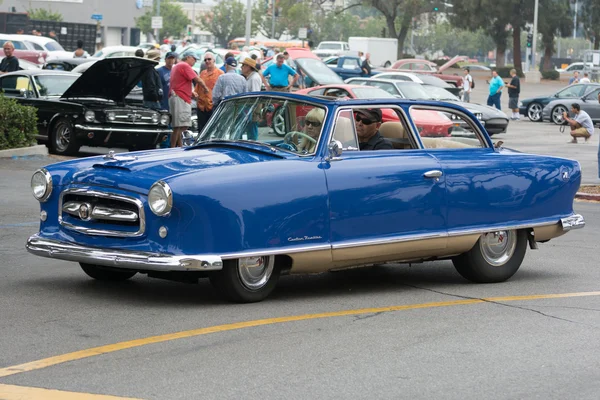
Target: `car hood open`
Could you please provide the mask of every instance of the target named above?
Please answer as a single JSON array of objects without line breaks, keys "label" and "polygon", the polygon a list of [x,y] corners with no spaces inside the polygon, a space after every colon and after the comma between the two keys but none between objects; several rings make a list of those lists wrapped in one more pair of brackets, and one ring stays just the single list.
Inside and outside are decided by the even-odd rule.
[{"label": "car hood open", "polygon": [[459,62],[462,61],[468,60],[468,56],[454,56],[454,57],[444,64],[438,68],[438,73],[442,73],[447,69]]},{"label": "car hood open", "polygon": [[117,58],[109,58],[97,61],[86,70],[65,92],[61,98],[92,97],[104,98],[120,103],[124,101],[125,96],[130,93],[133,88],[147,71],[156,66],[156,62],[154,61],[137,57],[121,57]]}]

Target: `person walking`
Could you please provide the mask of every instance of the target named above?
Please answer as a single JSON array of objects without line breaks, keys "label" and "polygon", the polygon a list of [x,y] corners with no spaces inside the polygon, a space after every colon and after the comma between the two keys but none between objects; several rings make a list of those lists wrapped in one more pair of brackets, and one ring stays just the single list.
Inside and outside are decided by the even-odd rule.
[{"label": "person walking", "polygon": [[209,90],[205,83],[191,67],[197,62],[195,52],[185,52],[182,56],[182,61],[173,66],[171,71],[169,91],[169,108],[172,118],[173,133],[171,137],[171,147],[182,147],[182,132],[191,126],[191,102],[192,96],[197,96],[192,91],[192,82],[194,82],[202,87],[206,94]]},{"label": "person walking", "polygon": [[83,49],[83,44],[84,46],[83,40],[77,40],[77,48],[74,52],[73,54],[73,58],[88,58],[90,54]]},{"label": "person walking", "polygon": [[501,93],[504,86],[504,82],[498,75],[497,71],[493,69],[492,74],[492,78],[489,84],[489,95],[487,101],[487,105],[496,107],[499,110],[501,110],[501,103],[500,101],[501,97]]},{"label": "person walking", "polygon": [[[163,90],[159,72],[154,68],[150,68],[142,78],[143,106],[154,110],[160,110],[161,106],[160,102],[163,95]],[[161,56],[160,51],[155,49],[151,49],[146,53],[146,58],[155,61],[159,61]]]},{"label": "person walking", "polygon": [[13,54],[14,50],[14,46],[12,42],[8,41],[3,44],[3,49],[5,56],[0,63],[0,75],[10,72],[13,72],[19,70],[19,62],[17,58]]},{"label": "person walking", "polygon": [[219,77],[225,73],[223,71],[216,67],[215,60],[215,55],[211,52],[206,52],[204,55],[204,59],[205,69],[200,72],[200,77],[205,83],[209,90],[205,94],[200,88],[200,86],[196,85],[195,92],[197,95],[197,114],[198,132],[200,133],[212,115],[213,109],[213,102],[212,98],[213,90]]},{"label": "person walking", "polygon": [[470,74],[470,70],[467,66],[465,69],[464,67],[463,86],[463,102],[470,102],[470,97],[473,85],[473,83],[472,85],[473,80],[472,76]]},{"label": "person walking", "polygon": [[[276,57],[276,63],[271,65],[263,72],[262,77],[266,89],[269,90],[281,92],[289,92],[290,90],[298,80],[299,76],[296,71],[284,63],[286,57],[280,53]],[[294,77],[290,85],[289,76]],[[270,79],[267,81],[267,76]]]},{"label": "person walking", "polygon": [[508,93],[509,99],[508,106],[512,111],[511,120],[520,120],[519,108],[518,106],[520,90],[520,80],[517,74],[516,68],[510,70],[511,79],[510,83],[506,85],[508,89]]},{"label": "person walking", "polygon": [[234,57],[228,57],[225,62],[227,72],[218,78],[213,90],[212,97],[212,101],[215,108],[225,97],[237,94],[245,93],[247,89],[246,79],[241,75],[236,72],[237,62]]}]

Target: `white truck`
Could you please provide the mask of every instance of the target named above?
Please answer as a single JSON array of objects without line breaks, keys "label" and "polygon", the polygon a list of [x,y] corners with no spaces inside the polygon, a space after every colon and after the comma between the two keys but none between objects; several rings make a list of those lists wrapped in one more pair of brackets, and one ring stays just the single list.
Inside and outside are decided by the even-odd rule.
[{"label": "white truck", "polygon": [[398,58],[397,39],[390,38],[368,37],[348,37],[348,43],[351,51],[356,52],[361,51],[364,53],[370,53],[370,64],[377,67],[390,67]]},{"label": "white truck", "polygon": [[333,56],[338,56],[350,50],[348,42],[334,41],[325,41],[319,43],[318,47],[312,52],[322,59],[327,58]]}]

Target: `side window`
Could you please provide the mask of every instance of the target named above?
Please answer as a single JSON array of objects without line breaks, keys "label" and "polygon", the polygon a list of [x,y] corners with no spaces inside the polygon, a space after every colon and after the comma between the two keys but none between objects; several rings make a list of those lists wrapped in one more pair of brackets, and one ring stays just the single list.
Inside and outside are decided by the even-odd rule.
[{"label": "side window", "polygon": [[319,96],[324,95],[324,93],[325,89],[317,89],[312,91],[311,92],[310,90],[309,95],[314,96]]},{"label": "side window", "polygon": [[349,51],[350,49],[348,44],[344,44],[344,49],[345,51]]},{"label": "side window", "polygon": [[32,48],[38,51],[44,51],[44,48],[36,43],[32,42],[27,42]]},{"label": "side window", "polygon": [[354,128],[353,118],[353,114],[351,110],[344,110],[339,113],[335,123],[333,137],[332,135],[333,140],[337,140],[342,143],[342,147],[344,151],[354,151],[358,150],[358,142]]},{"label": "side window", "polygon": [[574,86],[570,86],[563,90],[558,93],[559,97],[564,98],[580,97],[585,87],[584,85],[572,85]]},{"label": "side window", "polygon": [[600,94],[600,88],[596,89],[587,94],[586,97],[587,99],[592,101],[597,99],[599,94]]},{"label": "side window", "polygon": [[357,67],[357,61],[353,59],[344,59],[343,62],[342,68],[345,69],[356,69]]},{"label": "side window", "polygon": [[10,76],[2,79],[0,85],[1,83],[2,90],[7,96],[14,97],[20,97],[21,95],[20,90],[23,89],[29,90],[33,90],[28,77],[24,76]]},{"label": "side window", "polygon": [[26,45],[23,42],[19,41],[13,41],[14,48],[17,50],[28,50]]},{"label": "side window", "polygon": [[425,148],[430,149],[462,149],[488,147],[485,140],[478,131],[474,122],[469,118],[454,110],[438,108],[418,107],[411,107],[410,111],[410,115],[417,129],[422,142]]}]

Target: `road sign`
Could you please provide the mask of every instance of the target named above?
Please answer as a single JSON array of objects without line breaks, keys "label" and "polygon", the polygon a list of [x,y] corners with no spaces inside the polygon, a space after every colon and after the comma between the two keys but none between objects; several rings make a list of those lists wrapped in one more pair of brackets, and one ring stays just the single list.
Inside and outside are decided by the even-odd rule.
[{"label": "road sign", "polygon": [[163,27],[163,18],[160,16],[153,16],[151,22],[151,28],[154,29],[162,29]]},{"label": "road sign", "polygon": [[153,7],[153,0],[143,0],[143,6],[146,7]]},{"label": "road sign", "polygon": [[102,21],[103,19],[103,15],[101,14],[92,14],[91,19],[98,21]]},{"label": "road sign", "polygon": [[306,39],[307,37],[307,28],[299,28],[298,34],[298,38],[301,39]]}]

